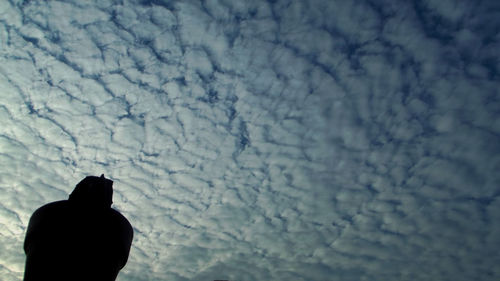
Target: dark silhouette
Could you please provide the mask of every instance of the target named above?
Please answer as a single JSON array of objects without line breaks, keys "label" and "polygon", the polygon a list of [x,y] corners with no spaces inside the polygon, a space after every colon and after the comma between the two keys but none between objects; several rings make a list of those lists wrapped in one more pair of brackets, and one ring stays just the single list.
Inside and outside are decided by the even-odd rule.
[{"label": "dark silhouette", "polygon": [[68,199],[47,204],[36,210],[30,219],[24,243],[24,250],[27,256],[25,266],[24,281],[75,280],[96,280],[101,281],[115,280],[119,271],[126,265],[133,237],[133,229],[127,219],[117,211],[111,208],[113,191],[112,186],[113,182],[101,175],[101,177],[89,176],[78,183]]}]

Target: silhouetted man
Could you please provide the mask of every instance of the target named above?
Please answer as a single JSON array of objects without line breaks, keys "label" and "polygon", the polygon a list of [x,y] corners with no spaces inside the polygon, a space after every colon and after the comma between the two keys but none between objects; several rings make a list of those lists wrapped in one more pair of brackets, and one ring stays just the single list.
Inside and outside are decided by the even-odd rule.
[{"label": "silhouetted man", "polygon": [[111,208],[113,191],[112,187],[113,181],[102,177],[88,176],[78,184],[70,195],[68,200],[53,202],[43,206],[34,212],[29,222],[24,245],[24,249],[27,256],[25,267],[24,281],[81,280],[94,280],[101,281],[115,280],[120,269],[124,267],[127,261],[133,237],[132,227],[126,218],[117,211]]}]

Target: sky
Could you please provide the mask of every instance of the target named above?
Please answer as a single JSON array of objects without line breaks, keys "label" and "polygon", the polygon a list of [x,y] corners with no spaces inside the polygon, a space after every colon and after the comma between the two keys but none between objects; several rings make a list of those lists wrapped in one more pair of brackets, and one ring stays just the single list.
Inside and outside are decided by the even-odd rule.
[{"label": "sky", "polygon": [[416,0],[412,1],[370,0],[359,1],[283,0],[255,1],[233,0],[142,1],[122,0],[76,1],[0,0],[0,277],[6,281],[22,280],[25,257],[22,247],[28,220],[35,209],[49,202],[66,199],[76,184],[87,175],[104,175],[114,181],[114,207],[129,219],[135,231],[128,263],[118,276],[118,281],[147,280],[274,280],[339,280],[425,281],[430,280],[500,280],[500,59],[500,1]]}]

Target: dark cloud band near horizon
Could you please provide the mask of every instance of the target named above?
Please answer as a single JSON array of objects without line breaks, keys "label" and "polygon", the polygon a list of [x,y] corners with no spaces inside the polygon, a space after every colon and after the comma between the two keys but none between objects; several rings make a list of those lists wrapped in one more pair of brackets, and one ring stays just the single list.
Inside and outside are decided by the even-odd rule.
[{"label": "dark cloud band near horizon", "polygon": [[0,276],[7,281],[22,280],[25,258],[22,245],[28,220],[34,210],[45,203],[65,199],[78,181],[87,175],[105,175],[114,181],[114,207],[129,218],[135,233],[129,261],[116,280],[474,280],[494,281],[500,279],[500,132],[499,55],[500,5],[495,1],[166,1],[7,1],[0,1]]}]

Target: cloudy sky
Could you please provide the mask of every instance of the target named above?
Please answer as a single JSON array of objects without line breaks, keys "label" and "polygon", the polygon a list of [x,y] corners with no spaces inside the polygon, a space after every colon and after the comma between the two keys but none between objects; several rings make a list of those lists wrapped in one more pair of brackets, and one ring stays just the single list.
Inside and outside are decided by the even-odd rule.
[{"label": "cloudy sky", "polygon": [[0,279],[11,281],[22,280],[25,256],[21,246],[30,215],[41,205],[66,198],[83,176],[104,174],[114,181],[114,208],[122,212],[134,227],[135,235],[128,263],[117,280],[299,280],[500,280],[500,59],[500,1],[426,1],[366,0],[362,1],[290,0],[256,1],[233,0],[79,1],[0,0]]}]

